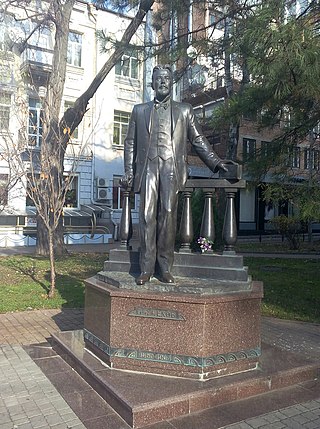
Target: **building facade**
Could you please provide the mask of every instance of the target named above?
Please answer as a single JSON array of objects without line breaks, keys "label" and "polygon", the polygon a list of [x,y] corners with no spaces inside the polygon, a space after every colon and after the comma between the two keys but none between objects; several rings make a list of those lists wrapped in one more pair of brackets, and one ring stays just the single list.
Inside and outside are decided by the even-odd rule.
[{"label": "building facade", "polygon": [[[28,196],[27,188],[31,183],[25,179],[30,163],[39,157],[42,140],[42,108],[48,76],[51,72],[54,43],[54,33],[48,25],[35,30],[36,24],[32,18],[28,18],[22,8],[16,8],[3,15],[1,22],[0,51],[0,136],[1,158],[0,162],[1,206],[0,219],[1,245],[26,244],[25,232],[33,233],[36,228],[35,208],[33,202]],[[106,234],[107,238],[114,235],[115,226],[119,221],[121,209],[121,192],[119,180],[123,173],[123,143],[133,105],[143,101],[144,91],[144,64],[140,53],[132,48],[112,70],[105,79],[92,99],[82,121],[73,134],[68,145],[64,168],[66,176],[72,176],[64,210],[64,225],[69,233],[77,234],[75,242],[84,234]],[[72,12],[69,29],[66,78],[61,111],[61,116],[88,87],[109,56],[113,41],[119,40],[133,17],[94,7],[90,2],[77,1]],[[144,40],[144,23],[133,37],[132,44],[139,43]],[[102,49],[97,34],[100,30],[112,40]],[[35,9],[40,13],[43,2],[34,2],[28,10],[30,17]],[[14,163],[17,158],[22,159],[20,169]]]}]

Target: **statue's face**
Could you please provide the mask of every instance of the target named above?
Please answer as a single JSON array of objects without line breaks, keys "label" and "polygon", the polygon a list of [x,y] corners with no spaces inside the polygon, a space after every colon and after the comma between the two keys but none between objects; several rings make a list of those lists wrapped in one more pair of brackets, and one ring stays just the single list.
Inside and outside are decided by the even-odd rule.
[{"label": "statue's face", "polygon": [[171,93],[172,83],[172,77],[170,71],[165,69],[160,69],[155,71],[153,78],[152,86],[155,92],[156,96],[156,98],[160,101],[164,99]]}]

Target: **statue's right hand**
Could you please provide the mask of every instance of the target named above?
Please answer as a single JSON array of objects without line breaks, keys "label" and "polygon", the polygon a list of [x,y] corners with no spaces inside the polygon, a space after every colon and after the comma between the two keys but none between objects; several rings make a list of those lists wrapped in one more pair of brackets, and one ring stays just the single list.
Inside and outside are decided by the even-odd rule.
[{"label": "statue's right hand", "polygon": [[133,180],[133,176],[130,174],[126,174],[128,173],[124,174],[120,180],[120,185],[125,188],[128,188],[132,186]]}]

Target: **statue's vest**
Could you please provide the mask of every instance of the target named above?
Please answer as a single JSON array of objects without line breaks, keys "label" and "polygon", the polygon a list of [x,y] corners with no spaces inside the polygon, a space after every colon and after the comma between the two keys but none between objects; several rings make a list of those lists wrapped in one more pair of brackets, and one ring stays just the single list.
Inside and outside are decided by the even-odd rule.
[{"label": "statue's vest", "polygon": [[148,154],[148,158],[151,160],[158,156],[164,160],[167,160],[173,156],[172,144],[171,139],[171,112],[170,103],[168,103],[168,107],[166,109],[162,107],[154,108],[152,114],[152,121],[150,141],[150,145]]}]

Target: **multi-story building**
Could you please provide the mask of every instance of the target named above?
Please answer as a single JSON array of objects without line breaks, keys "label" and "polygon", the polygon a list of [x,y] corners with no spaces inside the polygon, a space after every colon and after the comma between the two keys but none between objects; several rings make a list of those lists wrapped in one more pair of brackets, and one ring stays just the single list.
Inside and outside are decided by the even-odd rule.
[{"label": "multi-story building", "polygon": [[[1,145],[0,178],[2,184],[0,222],[2,242],[0,246],[26,243],[21,234],[35,228],[35,208],[26,191],[27,183],[25,179],[29,161],[39,156],[42,139],[42,102],[46,92],[46,81],[52,69],[54,35],[50,28],[43,27],[35,32],[33,18],[27,19],[22,8],[17,8],[2,16],[0,36],[0,133]],[[64,224],[70,232],[92,232],[92,224],[100,223],[99,235],[104,232],[112,236],[115,224],[119,223],[121,202],[121,190],[119,186],[119,179],[123,173],[123,143],[133,105],[143,101],[143,86],[144,66],[139,54],[131,49],[112,70],[96,92],[82,121],[72,136],[65,159],[65,175],[73,175],[64,210]],[[129,15],[122,15],[109,10],[96,8],[89,2],[78,0],[73,8],[69,29],[67,68],[61,114],[84,92],[107,59],[109,54],[106,46],[102,54],[96,31],[102,31],[113,40],[119,40],[133,17]],[[26,153],[19,178],[13,174],[13,153]],[[133,44],[144,40],[144,23],[133,38]],[[24,20],[12,19],[12,14]],[[12,239],[3,240],[9,233]]]},{"label": "multi-story building", "polygon": [[[216,152],[223,158],[227,158],[227,133],[216,133],[209,124],[214,110],[223,104],[228,96],[226,86],[231,84],[234,90],[238,89],[243,73],[230,57],[229,72],[230,72],[229,83],[226,77],[225,54],[222,50],[216,49],[216,41],[224,37],[226,25],[231,25],[226,20],[226,14],[222,6],[218,10],[217,3],[209,0],[204,0],[200,2],[191,2],[182,17],[174,15],[170,15],[167,26],[163,28],[162,40],[168,40],[173,36],[180,44],[180,56],[177,73],[180,78],[179,83],[176,87],[176,97],[188,102],[193,105],[195,111],[208,139],[212,144]],[[269,222],[272,218],[281,214],[291,215],[295,213],[293,207],[287,200],[276,205],[268,204],[263,199],[261,182],[258,186],[250,186],[240,191],[237,197],[237,216],[239,224],[239,231],[245,233],[263,232],[273,228]],[[249,184],[251,179],[245,171],[246,162],[261,153],[272,150],[271,142],[281,131],[278,126],[271,129],[259,129],[254,119],[242,117],[238,130],[236,160],[244,165],[244,176]],[[288,154],[287,162],[295,182],[307,179],[313,174],[320,170],[319,153],[320,148],[319,133],[317,139],[310,145],[309,137],[303,141]],[[191,174],[195,177],[204,177],[209,173],[202,163],[189,152],[189,161],[191,165]],[[306,0],[298,0],[291,3],[289,14],[301,14],[310,2]],[[273,182],[272,170],[264,177],[264,183]],[[185,45],[185,56],[181,55],[182,45]],[[211,55],[208,55],[208,46],[211,46]],[[205,50],[201,41],[205,40]]]}]

